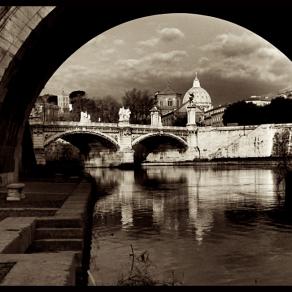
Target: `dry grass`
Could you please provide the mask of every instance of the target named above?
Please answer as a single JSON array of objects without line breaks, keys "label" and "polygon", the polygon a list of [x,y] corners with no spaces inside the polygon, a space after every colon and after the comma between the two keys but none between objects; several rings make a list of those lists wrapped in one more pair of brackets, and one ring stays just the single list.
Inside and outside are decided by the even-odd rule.
[{"label": "dry grass", "polygon": [[171,286],[182,285],[182,282],[175,279],[174,271],[172,273],[172,277],[171,281],[161,281],[157,280],[151,271],[154,265],[150,259],[149,253],[147,250],[137,255],[135,254],[133,246],[131,244],[131,252],[129,256],[131,257],[131,267],[127,275],[122,274],[120,278],[117,283],[118,286]]}]

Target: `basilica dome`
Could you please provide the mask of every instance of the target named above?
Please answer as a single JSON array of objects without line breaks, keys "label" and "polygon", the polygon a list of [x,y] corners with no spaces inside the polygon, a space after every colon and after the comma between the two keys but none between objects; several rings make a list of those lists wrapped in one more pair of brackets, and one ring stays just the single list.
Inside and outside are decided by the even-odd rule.
[{"label": "basilica dome", "polygon": [[200,83],[196,75],[195,79],[194,79],[192,88],[189,89],[185,94],[183,98],[182,104],[186,105],[181,109],[186,110],[190,96],[193,96],[193,102],[199,109],[204,111],[210,109],[212,106],[211,98],[207,91],[203,88],[200,85]]}]

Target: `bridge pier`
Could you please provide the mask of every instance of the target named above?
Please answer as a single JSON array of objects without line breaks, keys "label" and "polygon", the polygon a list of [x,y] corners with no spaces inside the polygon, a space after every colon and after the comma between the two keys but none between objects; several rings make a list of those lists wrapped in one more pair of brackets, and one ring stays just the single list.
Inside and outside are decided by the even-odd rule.
[{"label": "bridge pier", "polygon": [[134,164],[134,150],[129,148],[125,148],[119,151],[120,157],[120,167],[127,166],[133,166]]},{"label": "bridge pier", "polygon": [[34,150],[35,154],[36,164],[39,165],[46,165],[45,149],[43,148],[35,148]]},{"label": "bridge pier", "polygon": [[32,131],[32,138],[35,156],[37,166],[38,165],[46,165],[45,150],[44,144],[45,142],[44,131],[42,125],[38,125],[34,127]]},{"label": "bridge pier", "polygon": [[132,129],[130,128],[129,119],[125,120],[119,121],[118,125],[119,129],[119,141],[120,149],[118,150],[120,161],[120,165],[118,165],[122,167],[125,166],[133,165],[134,163],[134,151],[132,148]]}]

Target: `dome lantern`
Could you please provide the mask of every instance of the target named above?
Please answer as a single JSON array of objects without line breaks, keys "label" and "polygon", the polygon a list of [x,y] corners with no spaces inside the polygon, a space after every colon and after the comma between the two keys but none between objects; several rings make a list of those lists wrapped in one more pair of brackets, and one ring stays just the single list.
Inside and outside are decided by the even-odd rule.
[{"label": "dome lantern", "polygon": [[195,72],[196,76],[195,74],[195,78],[193,82],[193,86],[194,88],[198,87],[202,87],[200,86],[200,82],[197,76],[197,72]]},{"label": "dome lantern", "polygon": [[186,111],[186,108],[189,101],[189,97],[192,96],[193,98],[193,104],[198,108],[203,111],[210,109],[212,106],[211,98],[209,94],[205,89],[200,86],[200,82],[197,75],[197,71],[193,82],[193,86],[185,93],[182,104],[184,104],[184,106],[179,110],[182,111]]}]

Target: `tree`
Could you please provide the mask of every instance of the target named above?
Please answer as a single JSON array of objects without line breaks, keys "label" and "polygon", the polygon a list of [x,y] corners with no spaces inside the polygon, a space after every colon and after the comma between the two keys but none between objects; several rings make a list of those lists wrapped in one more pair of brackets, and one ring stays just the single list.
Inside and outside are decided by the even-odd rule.
[{"label": "tree", "polygon": [[104,97],[100,98],[101,97],[95,98],[88,98],[85,91],[77,90],[79,91],[74,91],[70,93],[69,97],[72,104],[72,117],[73,121],[80,121],[80,115],[81,111],[90,114],[92,122],[118,122],[118,112],[121,105],[118,101],[115,100],[112,96],[108,95]]},{"label": "tree", "polygon": [[94,100],[96,108],[96,109],[92,116],[93,117],[93,121],[110,122],[118,122],[118,116],[119,108],[121,107],[121,103],[117,101],[114,97],[108,95],[102,98],[97,98]]},{"label": "tree", "polygon": [[86,93],[85,91],[77,90],[79,91],[74,91],[69,94],[70,102],[72,105],[71,119],[74,121],[80,121],[80,114],[82,110],[82,105],[81,99],[86,97]]},{"label": "tree", "polygon": [[129,108],[131,112],[130,121],[130,123],[139,124],[150,124],[151,119],[150,118],[150,111],[152,107],[156,104],[156,98],[153,96],[151,96],[148,90],[139,90],[135,88],[131,89],[133,90],[126,91],[125,95],[122,98],[123,105],[127,108]]},{"label": "tree", "polygon": [[267,122],[270,123],[288,123],[292,122],[292,118],[291,114],[292,110],[292,100],[290,99],[286,99],[282,97],[278,97],[278,98],[273,99],[269,105],[265,106],[265,115],[267,118]]},{"label": "tree", "polygon": [[239,101],[228,106],[225,111],[223,115],[223,121],[224,125],[226,125],[230,123],[236,123],[239,125],[248,125],[257,124],[259,121],[258,110],[258,106],[252,103],[247,103],[244,101]]}]

